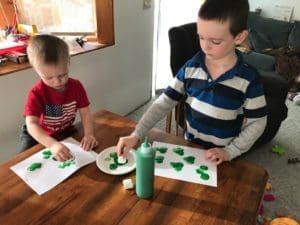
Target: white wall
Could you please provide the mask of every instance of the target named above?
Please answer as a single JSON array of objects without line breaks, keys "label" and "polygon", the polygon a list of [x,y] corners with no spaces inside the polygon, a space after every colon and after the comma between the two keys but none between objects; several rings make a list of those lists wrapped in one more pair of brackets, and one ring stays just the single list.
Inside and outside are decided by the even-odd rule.
[{"label": "white wall", "polygon": [[[152,76],[152,59],[153,35],[154,7],[143,10],[143,0],[114,0],[115,46],[113,46],[72,57],[71,62],[70,73],[73,77],[81,80],[87,90],[91,103],[91,111],[103,108],[124,115],[132,111],[151,98]],[[14,155],[18,150],[20,128],[24,122],[22,115],[23,107],[28,89],[39,79],[32,69],[29,69],[7,75],[0,76],[0,100],[1,104],[0,117],[0,162]]]},{"label": "white wall", "polygon": [[176,26],[183,24],[197,21],[198,11],[204,0],[188,0],[188,5],[186,1],[178,0],[156,0],[157,4],[155,5],[157,6],[158,20],[155,28],[157,31],[157,42],[155,46],[156,55],[154,69],[155,73],[155,89],[161,89],[166,88],[172,81],[173,77],[170,66],[170,46],[169,42],[168,31],[171,27]]},{"label": "white wall", "polygon": [[294,6],[294,10],[292,20],[300,20],[300,1],[298,0],[249,0],[250,8],[251,11],[253,11],[257,8],[261,8],[262,10],[262,16],[272,18],[274,15],[274,6],[277,5],[290,6]]}]

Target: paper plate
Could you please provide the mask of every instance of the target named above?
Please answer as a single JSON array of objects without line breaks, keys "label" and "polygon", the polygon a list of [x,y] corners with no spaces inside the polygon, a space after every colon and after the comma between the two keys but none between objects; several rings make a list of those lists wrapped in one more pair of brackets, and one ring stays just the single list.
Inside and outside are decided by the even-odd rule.
[{"label": "paper plate", "polygon": [[134,150],[130,150],[127,156],[128,162],[124,165],[118,165],[116,169],[110,169],[110,165],[114,163],[114,162],[113,158],[110,157],[110,153],[115,152],[117,152],[117,148],[116,146],[112,146],[103,150],[103,151],[99,153],[96,159],[96,162],[97,166],[102,172],[113,175],[122,175],[134,171],[136,166],[135,159],[135,152]]}]

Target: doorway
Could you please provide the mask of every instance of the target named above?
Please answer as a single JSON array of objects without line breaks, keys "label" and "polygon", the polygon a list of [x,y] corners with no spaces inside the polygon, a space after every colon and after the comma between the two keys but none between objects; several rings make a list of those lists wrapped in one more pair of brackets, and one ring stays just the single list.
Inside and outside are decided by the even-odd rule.
[{"label": "doorway", "polygon": [[204,0],[189,0],[185,1],[179,0],[155,0],[155,11],[154,32],[153,65],[153,85],[152,89],[154,95],[167,87],[171,82],[173,77],[171,72],[170,63],[170,49],[169,44],[168,31],[171,27],[180,25],[192,22],[196,22],[197,18],[198,11],[200,7]]}]

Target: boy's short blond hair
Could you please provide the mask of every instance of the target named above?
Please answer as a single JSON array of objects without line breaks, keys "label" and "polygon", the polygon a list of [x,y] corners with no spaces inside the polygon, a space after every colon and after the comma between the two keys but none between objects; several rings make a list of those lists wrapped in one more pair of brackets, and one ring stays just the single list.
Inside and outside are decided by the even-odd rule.
[{"label": "boy's short blond hair", "polygon": [[65,63],[68,64],[70,60],[69,50],[68,46],[64,40],[58,37],[51,35],[45,34],[41,34],[43,35],[37,35],[30,38],[27,48],[27,52],[29,60],[32,66],[39,64],[57,65],[61,63]]}]

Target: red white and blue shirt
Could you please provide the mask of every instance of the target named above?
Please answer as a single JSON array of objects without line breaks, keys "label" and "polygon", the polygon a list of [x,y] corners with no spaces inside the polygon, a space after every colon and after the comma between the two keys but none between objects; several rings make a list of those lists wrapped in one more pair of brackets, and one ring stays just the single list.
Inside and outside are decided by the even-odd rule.
[{"label": "red white and blue shirt", "polygon": [[85,90],[80,81],[75,79],[69,78],[64,91],[59,92],[54,89],[47,86],[41,80],[33,87],[32,87],[27,96],[25,107],[23,114],[25,116],[36,116],[40,118],[39,122],[41,127],[50,135],[60,132],[72,125],[75,120],[78,108],[84,108],[90,104]]}]

